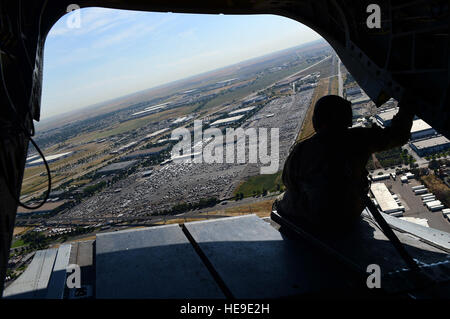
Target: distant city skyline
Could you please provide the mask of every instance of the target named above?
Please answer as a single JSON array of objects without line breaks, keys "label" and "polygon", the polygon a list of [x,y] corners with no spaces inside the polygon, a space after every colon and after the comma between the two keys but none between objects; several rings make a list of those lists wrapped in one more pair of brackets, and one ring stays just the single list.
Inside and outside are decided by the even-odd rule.
[{"label": "distant city skyline", "polygon": [[56,23],[48,34],[45,44],[42,107],[42,115],[43,119],[136,92],[185,78],[319,39],[320,35],[307,27],[291,19],[273,15],[207,15],[141,12],[99,8],[80,9],[80,28],[69,27],[75,13],[67,14]]}]

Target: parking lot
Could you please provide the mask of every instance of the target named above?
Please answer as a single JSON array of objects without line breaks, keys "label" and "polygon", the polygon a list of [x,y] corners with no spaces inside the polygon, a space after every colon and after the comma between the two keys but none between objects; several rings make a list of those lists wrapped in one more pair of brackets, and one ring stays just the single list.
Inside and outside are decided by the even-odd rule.
[{"label": "parking lot", "polygon": [[419,195],[415,195],[411,187],[421,185],[421,183],[414,179],[409,179],[408,183],[402,183],[398,176],[395,181],[391,178],[383,181],[388,188],[393,192],[398,195],[400,200],[405,208],[404,217],[410,217],[427,219],[429,227],[445,231],[450,233],[450,222],[443,217],[441,211],[431,212],[424,205],[420,196]]},{"label": "parking lot", "polygon": [[[240,182],[249,177],[260,173],[260,166],[265,166],[269,164],[253,163],[246,162],[242,164],[216,163],[211,164],[203,163],[171,163],[161,166],[155,166],[151,175],[143,178],[141,172],[134,173],[124,179],[117,182],[111,187],[102,191],[81,203],[64,214],[67,219],[89,217],[124,217],[149,215],[169,209],[182,202],[193,203],[205,198],[212,197],[223,199],[233,196],[233,192]],[[297,135],[309,105],[313,90],[306,90],[293,95],[281,97],[270,102],[241,125],[243,129],[256,128],[279,128],[279,165],[278,169],[282,169],[286,157]],[[250,143],[246,143],[246,156],[248,160],[248,148]]]}]

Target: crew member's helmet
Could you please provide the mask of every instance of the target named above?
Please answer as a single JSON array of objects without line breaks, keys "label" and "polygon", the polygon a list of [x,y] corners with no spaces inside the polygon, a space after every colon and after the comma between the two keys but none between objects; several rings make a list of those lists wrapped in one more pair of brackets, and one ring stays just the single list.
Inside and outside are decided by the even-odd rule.
[{"label": "crew member's helmet", "polygon": [[338,129],[347,128],[352,126],[352,115],[351,102],[339,96],[335,95],[328,95],[322,97],[316,102],[312,120],[315,131],[318,132],[324,129]]}]

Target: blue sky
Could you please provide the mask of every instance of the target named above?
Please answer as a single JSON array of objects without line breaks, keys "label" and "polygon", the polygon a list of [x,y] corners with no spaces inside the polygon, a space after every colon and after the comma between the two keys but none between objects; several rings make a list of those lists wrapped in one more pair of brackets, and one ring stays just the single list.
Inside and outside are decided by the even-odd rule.
[{"label": "blue sky", "polygon": [[[244,60],[318,39],[319,35],[302,24],[284,17],[269,15],[242,16],[236,15],[208,15],[140,12],[97,8],[85,8],[65,15],[54,25],[47,37],[44,54],[44,69],[42,107],[42,118],[62,113],[124,95],[225,66]],[[80,28],[69,27],[76,21],[74,14],[80,14]]]}]

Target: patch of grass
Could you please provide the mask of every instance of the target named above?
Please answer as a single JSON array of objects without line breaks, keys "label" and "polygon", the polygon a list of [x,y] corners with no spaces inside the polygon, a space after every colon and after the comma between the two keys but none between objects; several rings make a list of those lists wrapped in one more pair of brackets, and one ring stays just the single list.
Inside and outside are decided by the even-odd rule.
[{"label": "patch of grass", "polygon": [[277,191],[282,189],[283,185],[281,177],[282,177],[282,170],[274,174],[266,174],[253,176],[248,179],[239,185],[233,194],[243,193],[245,197],[250,197],[256,194],[261,194],[265,190],[269,192]]},{"label": "patch of grass", "polygon": [[83,180],[74,181],[70,184],[76,186],[80,186],[88,183],[92,180],[89,179],[81,179]]},{"label": "patch of grass", "polygon": [[11,248],[15,248],[20,247],[26,244],[25,243],[22,239],[21,239],[19,239],[15,241],[11,246]]}]

